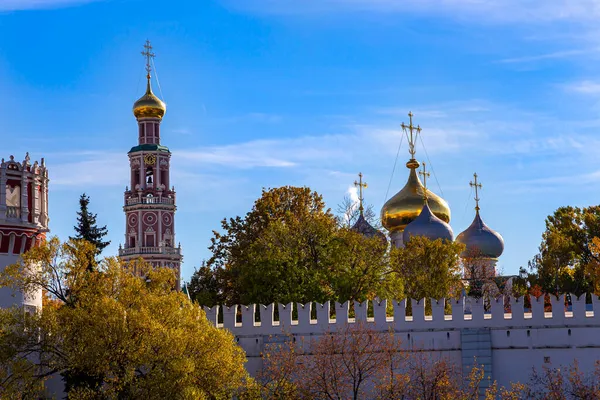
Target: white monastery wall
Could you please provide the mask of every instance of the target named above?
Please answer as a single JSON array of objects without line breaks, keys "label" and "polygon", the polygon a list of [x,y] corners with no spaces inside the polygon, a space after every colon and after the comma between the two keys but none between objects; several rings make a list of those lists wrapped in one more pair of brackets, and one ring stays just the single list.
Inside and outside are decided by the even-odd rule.
[{"label": "white monastery wall", "polygon": [[[481,300],[465,298],[450,300],[451,314],[445,315],[445,300],[432,300],[432,315],[425,315],[425,299],[419,301],[411,300],[413,317],[406,317],[406,301],[392,301],[393,317],[386,314],[388,301],[372,302],[372,317],[367,318],[368,303],[354,303],[355,318],[349,318],[349,303],[301,304],[220,307],[204,308],[208,319],[217,326],[230,330],[248,357],[247,369],[252,375],[256,375],[262,367],[261,354],[268,343],[286,341],[290,334],[295,340],[307,342],[328,332],[332,332],[358,321],[365,322],[370,329],[383,332],[393,331],[406,350],[419,350],[429,352],[434,356],[444,356],[467,371],[472,367],[474,357],[484,366],[486,373],[500,384],[506,386],[513,382],[527,382],[534,367],[540,372],[544,365],[555,367],[572,364],[575,359],[583,371],[592,371],[596,360],[600,360],[600,313],[591,310],[600,310],[600,300],[593,295],[593,302],[586,311],[585,296],[578,298],[572,295],[572,307],[565,311],[564,295],[559,298],[552,297],[552,312],[544,312],[543,297],[531,300],[531,310],[524,311],[523,298],[511,298],[510,303],[512,312],[505,313],[503,296],[491,302],[490,312],[484,312],[484,306]],[[316,319],[311,319],[311,309],[316,307]],[[274,319],[274,307],[278,308],[279,320]],[[297,308],[297,319],[292,319],[293,307]],[[335,308],[336,319],[331,318],[332,304]],[[223,313],[222,323],[218,323],[220,309]],[[465,312],[465,304],[469,304],[470,312]]]}]

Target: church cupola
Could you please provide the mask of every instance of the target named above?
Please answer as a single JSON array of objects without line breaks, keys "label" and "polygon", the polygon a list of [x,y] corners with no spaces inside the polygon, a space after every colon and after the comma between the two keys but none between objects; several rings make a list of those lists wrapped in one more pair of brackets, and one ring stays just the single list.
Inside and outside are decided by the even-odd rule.
[{"label": "church cupola", "polygon": [[146,93],[134,103],[133,110],[134,115],[138,120],[146,118],[153,118],[162,119],[166,111],[166,104],[154,94],[151,87],[151,76],[149,72],[147,75],[147,86]]},{"label": "church cupola", "polygon": [[413,236],[422,236],[432,240],[442,239],[448,241],[453,241],[454,235],[451,226],[433,213],[428,203],[428,192],[426,188],[427,179],[430,175],[426,170],[426,165],[423,161],[423,171],[418,173],[423,176],[424,186],[424,204],[418,217],[404,228],[402,235],[403,243],[407,243]]},{"label": "church cupola", "polygon": [[490,228],[485,224],[480,215],[479,198],[478,194],[483,185],[477,181],[478,176],[475,172],[474,181],[469,184],[475,189],[476,212],[474,220],[469,227],[458,235],[456,241],[465,245],[466,249],[460,256],[464,259],[477,259],[482,261],[488,271],[488,275],[495,275],[495,267],[497,260],[503,252],[504,248],[504,241],[501,235]]},{"label": "church cupola", "polygon": [[142,54],[146,59],[146,71],[147,85],[145,94],[134,103],[133,108],[133,113],[138,122],[139,132],[139,145],[144,145],[148,144],[155,145],[160,145],[160,123],[166,112],[166,104],[153,93],[151,82],[152,60],[155,55],[152,51],[152,47],[147,40]]},{"label": "church cupola", "polygon": [[423,208],[424,198],[428,197],[428,206],[432,213],[444,222],[449,224],[451,215],[450,209],[446,201],[424,187],[419,178],[417,171],[420,165],[415,158],[415,146],[417,138],[421,131],[420,126],[414,126],[412,120],[413,114],[409,112],[409,116],[410,120],[409,125],[402,123],[403,133],[408,137],[410,158],[406,165],[409,170],[409,175],[408,180],[404,187],[384,204],[381,211],[381,218],[382,224],[390,233],[391,240],[396,247],[402,247],[402,233],[407,226],[419,216]]},{"label": "church cupola", "polygon": [[364,216],[363,197],[363,189],[367,188],[367,183],[362,180],[363,176],[362,173],[359,173],[359,180],[354,182],[354,186],[358,188],[359,196],[359,216],[357,220],[351,229],[355,231],[368,238],[378,237],[379,238],[387,243],[387,239],[383,233],[374,227],[368,222]]}]

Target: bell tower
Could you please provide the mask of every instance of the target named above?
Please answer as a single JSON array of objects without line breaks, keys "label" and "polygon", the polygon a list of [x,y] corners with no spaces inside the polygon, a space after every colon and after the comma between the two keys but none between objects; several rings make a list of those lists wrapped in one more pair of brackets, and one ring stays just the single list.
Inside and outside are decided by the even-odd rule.
[{"label": "bell tower", "polygon": [[130,165],[130,186],[126,187],[124,195],[124,210],[126,218],[126,225],[124,246],[120,246],[119,255],[125,262],[141,257],[146,261],[156,267],[168,267],[176,270],[177,288],[180,289],[180,265],[182,260],[181,247],[175,245],[175,233],[174,216],[176,209],[176,197],[174,187],[170,186],[170,164],[171,154],[168,148],[160,144],[160,125],[167,106],[152,91],[151,82],[152,60],[154,56],[150,42],[146,41],[142,54],[146,58],[147,84],[146,93],[134,103],[133,111],[138,123],[138,145],[131,148],[128,154]]}]

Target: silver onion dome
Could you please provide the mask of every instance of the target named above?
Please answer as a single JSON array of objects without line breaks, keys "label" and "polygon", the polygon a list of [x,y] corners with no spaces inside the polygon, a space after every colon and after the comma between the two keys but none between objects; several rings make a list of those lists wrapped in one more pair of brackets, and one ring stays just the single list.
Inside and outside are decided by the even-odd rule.
[{"label": "silver onion dome", "polygon": [[453,231],[450,225],[433,214],[427,202],[423,207],[418,217],[406,226],[403,233],[403,242],[407,243],[412,236],[423,236],[431,240],[442,239],[452,241],[454,237]]},{"label": "silver onion dome", "polygon": [[459,234],[456,240],[466,246],[466,250],[462,254],[463,257],[468,256],[488,258],[498,258],[503,253],[504,247],[504,241],[501,235],[488,227],[481,218],[478,209],[476,215],[472,223],[466,230]]}]

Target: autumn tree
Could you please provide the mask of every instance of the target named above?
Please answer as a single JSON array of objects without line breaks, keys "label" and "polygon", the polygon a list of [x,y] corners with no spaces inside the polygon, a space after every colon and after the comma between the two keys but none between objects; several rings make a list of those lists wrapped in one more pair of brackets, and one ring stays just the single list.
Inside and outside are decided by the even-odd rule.
[{"label": "autumn tree", "polygon": [[222,232],[214,232],[210,248],[212,255],[204,268],[198,269],[192,279],[199,285],[190,285],[193,298],[211,301],[223,301],[228,304],[237,303],[243,304],[281,302],[302,302],[334,300],[361,300],[374,297],[381,292],[380,287],[387,271],[385,262],[385,244],[372,242],[345,227],[340,226],[337,219],[325,205],[321,196],[309,188],[285,187],[265,190],[245,217],[237,217],[222,221]]},{"label": "autumn tree", "polygon": [[330,281],[331,289],[334,294],[331,300],[344,301],[359,301],[372,300],[376,297],[383,298],[400,298],[404,295],[403,288],[403,279],[395,272],[391,270],[387,253],[388,243],[376,236],[370,238],[347,228],[340,228],[337,233],[334,245],[334,263],[332,267],[332,276]]},{"label": "autumn tree", "polygon": [[[104,399],[139,398],[155,399],[164,398],[230,398],[247,377],[243,365],[246,356],[235,343],[232,335],[211,325],[200,308],[192,303],[182,294],[173,290],[175,275],[167,268],[151,268],[140,260],[137,265],[123,265],[115,258],[105,258],[93,271],[86,268],[96,249],[86,241],[73,241],[63,244],[54,238],[42,246],[23,254],[23,262],[9,266],[0,275],[0,285],[26,291],[42,289],[45,294],[44,306],[39,312],[30,314],[16,308],[0,310],[0,390],[9,398],[38,398],[41,384],[48,376],[57,374],[72,378],[67,389],[69,398]],[[145,279],[133,274],[134,267],[143,270]]]},{"label": "autumn tree", "polygon": [[[306,343],[294,342],[290,338],[286,343],[273,345],[266,350],[264,361],[264,368],[258,379],[262,386],[263,393],[269,398],[330,399],[346,399],[375,398],[377,391],[391,390],[397,384],[395,373],[390,379],[390,366],[400,364],[401,354],[397,352],[397,340],[391,332],[377,332],[370,329],[363,324],[348,325],[340,332],[327,332],[318,339],[313,339]],[[375,381],[384,376],[385,388],[381,385],[374,385]]]},{"label": "autumn tree", "polygon": [[542,235],[542,240],[538,254],[529,262],[529,268],[532,276],[530,280],[541,286],[543,292],[555,294],[566,293],[573,293],[579,296],[583,293],[592,291],[598,277],[590,273],[600,261],[598,254],[593,251],[593,238],[600,237],[600,206],[592,206],[583,208],[567,206],[558,208],[554,213],[546,218],[546,229]]},{"label": "autumn tree", "polygon": [[[221,224],[223,233],[214,231],[209,249],[213,253],[207,264],[214,272],[222,275],[226,282],[222,289],[227,303],[246,303],[281,301],[292,298],[296,301],[301,301],[310,297],[314,300],[324,299],[326,290],[319,287],[318,283],[323,280],[326,273],[325,262],[329,241],[336,226],[335,218],[326,207],[321,196],[307,188],[287,187],[264,190],[262,195],[244,218],[238,216],[234,218],[224,219]],[[287,286],[293,281],[292,287]]]},{"label": "autumn tree", "polygon": [[445,358],[419,351],[405,350],[393,332],[376,331],[366,323],[347,324],[339,331],[325,333],[306,342],[289,336],[285,342],[269,345],[263,355],[263,368],[257,379],[260,396],[264,399],[367,399],[390,400],[402,399],[447,400],[478,400],[483,395],[487,399],[497,399],[516,400],[521,398],[523,386],[515,385],[510,388],[499,388],[494,382],[488,390],[481,390],[481,383],[487,379],[482,366],[476,363],[473,369],[464,378],[458,367]]},{"label": "autumn tree", "polygon": [[456,242],[450,242],[439,239],[433,241],[423,236],[414,236],[401,248],[392,248],[390,255],[390,268],[404,280],[404,291],[407,297],[415,299],[430,298],[438,299],[456,296],[461,288],[461,274],[460,255],[465,246]]},{"label": "autumn tree", "polygon": [[187,284],[187,289],[191,299],[201,305],[211,307],[215,305],[224,304],[226,299],[224,293],[225,282],[223,276],[223,269],[211,269],[204,261],[200,268],[196,268],[190,280]]},{"label": "autumn tree", "polygon": [[595,295],[600,295],[600,237],[593,237],[592,242],[589,247],[593,258],[586,266],[585,273],[590,279],[590,283],[592,287],[592,290]]},{"label": "autumn tree", "polygon": [[600,361],[596,361],[595,367],[593,371],[586,373],[580,370],[577,360],[574,360],[573,364],[559,367],[553,367],[552,365],[544,366],[541,371],[534,369],[527,385],[523,386],[523,398],[534,400],[545,400],[596,399],[600,399]]},{"label": "autumn tree", "polygon": [[96,255],[100,255],[104,248],[106,248],[111,242],[102,240],[108,233],[106,226],[100,227],[97,226],[97,215],[89,211],[88,206],[89,208],[90,198],[84,192],[79,198],[80,209],[77,213],[77,224],[74,228],[76,235],[69,239],[76,240],[86,240],[95,246],[96,250]]}]

